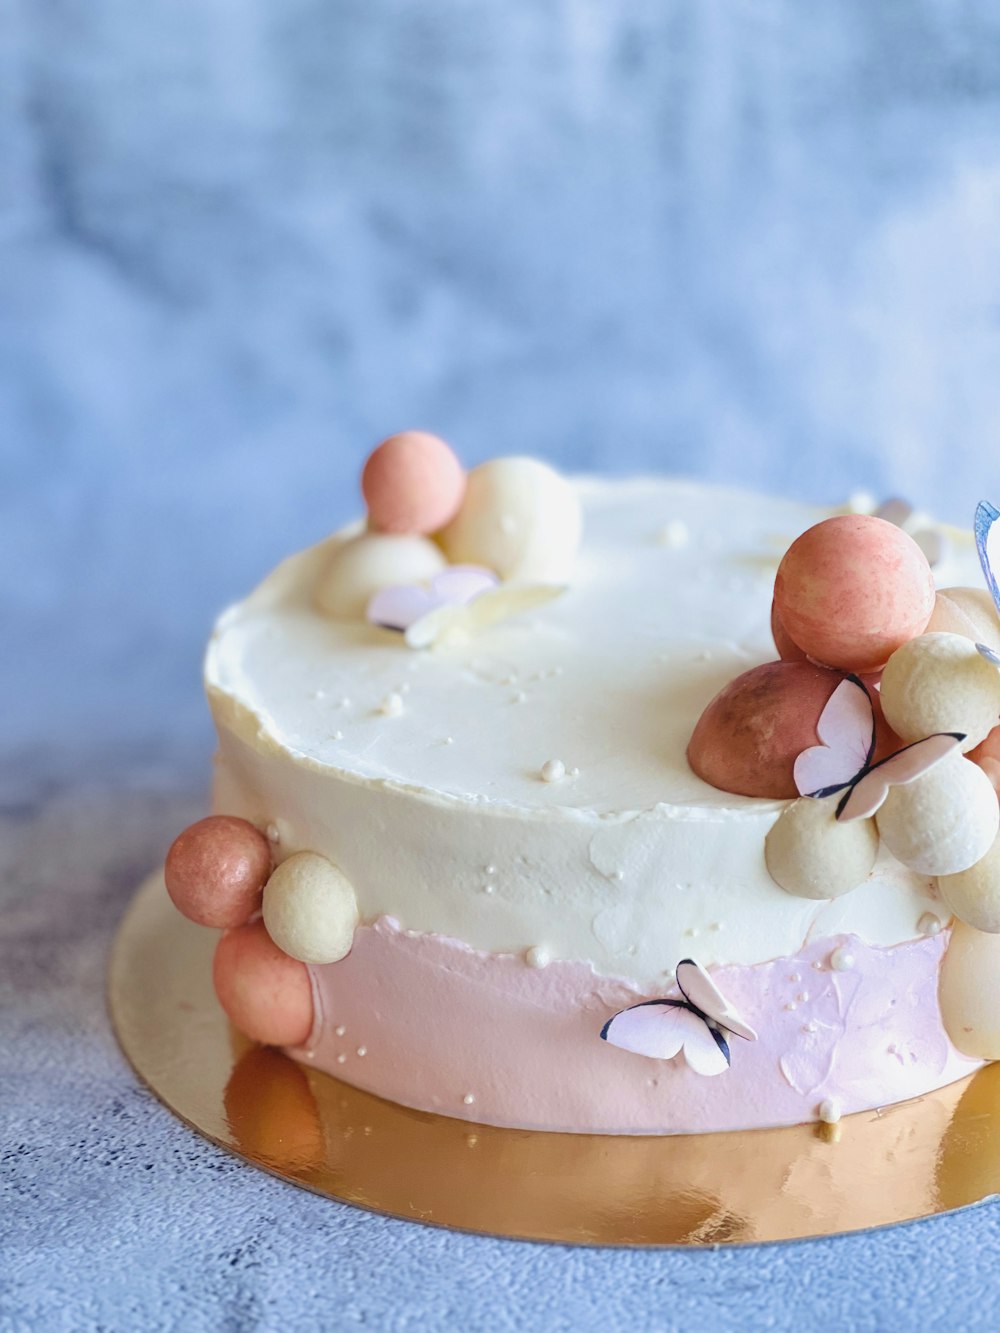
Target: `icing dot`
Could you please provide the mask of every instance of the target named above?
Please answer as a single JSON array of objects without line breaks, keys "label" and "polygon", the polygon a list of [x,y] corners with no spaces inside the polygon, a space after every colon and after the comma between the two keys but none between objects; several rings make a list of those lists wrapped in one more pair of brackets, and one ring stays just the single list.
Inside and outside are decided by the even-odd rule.
[{"label": "icing dot", "polygon": [[337,1056],[337,1063],[342,1064],[346,1062],[346,1054],[341,1054]]},{"label": "icing dot", "polygon": [[367,1048],[364,1046],[358,1046],[356,1053],[358,1057],[365,1057],[367,1054]]},{"label": "icing dot", "polygon": [[918,922],[918,929],[922,935],[934,937],[939,934],[942,928],[942,922],[933,912],[926,912],[920,918]]},{"label": "icing dot", "polygon": [[855,958],[852,952],[844,946],[839,946],[832,953],[830,957],[830,966],[835,971],[842,972],[852,970],[855,965]]},{"label": "icing dot", "polygon": [[389,692],[382,701],[379,707],[378,711],[381,715],[394,717],[399,716],[403,713],[404,705],[402,696],[397,692]]},{"label": "icing dot", "polygon": [[341,1024],[335,1028],[335,1035],[342,1037],[346,1034],[346,1026]]},{"label": "icing dot", "polygon": [[470,1105],[474,1104],[475,1100],[475,1096],[471,1092],[464,1095],[463,1101],[465,1105]]},{"label": "icing dot", "polygon": [[484,870],[485,874],[491,876],[497,874],[497,869],[495,865],[491,863],[485,866]]},{"label": "icing dot", "polygon": [[687,524],[681,520],[677,519],[670,521],[663,526],[657,535],[658,543],[670,549],[681,549],[689,543],[690,535]]},{"label": "icing dot", "polygon": [[566,776],[566,769],[564,764],[561,760],[555,759],[550,759],[543,764],[540,772],[542,780],[548,783],[552,783],[560,781]]},{"label": "icing dot", "polygon": [[525,959],[528,965],[533,968],[542,968],[548,965],[550,961],[550,956],[547,950],[542,946],[533,946],[526,951]]},{"label": "icing dot", "polygon": [[825,1124],[835,1124],[840,1120],[842,1112],[839,1102],[835,1099],[831,1098],[827,1098],[822,1101],[818,1108],[818,1116]]}]

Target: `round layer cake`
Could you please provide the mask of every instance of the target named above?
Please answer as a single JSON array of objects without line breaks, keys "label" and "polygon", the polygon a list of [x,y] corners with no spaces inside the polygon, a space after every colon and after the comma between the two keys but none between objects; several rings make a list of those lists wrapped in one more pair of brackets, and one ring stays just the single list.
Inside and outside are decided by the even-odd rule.
[{"label": "round layer cake", "polygon": [[[205,662],[207,690],[220,738],[214,806],[266,828],[280,858],[304,849],[330,858],[354,888],[361,920],[346,958],[310,968],[315,1008],[312,1034],[295,1055],[368,1091],[417,1108],[504,1126],[607,1133],[686,1133],[791,1123],[892,1103],[946,1084],[979,1065],[955,1051],[942,1026],[936,988],[950,920],[929,878],[909,871],[883,850],[868,883],[834,902],[791,897],[767,874],[763,840],[785,803],[725,794],[694,776],[684,753],[704,705],[736,674],[775,656],[768,622],[775,569],[790,541],[833,511],[680,481],[577,481],[585,530],[571,585],[559,598],[462,641],[415,652],[392,630],[327,616],[316,604],[317,581],[346,532],[284,562],[252,595],[220,617]],[[695,959],[757,1033],[756,1042],[733,1040],[731,1065],[721,1077],[703,1077],[683,1059],[652,1060],[600,1040],[612,1015],[643,1000],[674,994],[675,967]],[[967,582],[977,577],[973,542],[953,535],[938,581]]]}]

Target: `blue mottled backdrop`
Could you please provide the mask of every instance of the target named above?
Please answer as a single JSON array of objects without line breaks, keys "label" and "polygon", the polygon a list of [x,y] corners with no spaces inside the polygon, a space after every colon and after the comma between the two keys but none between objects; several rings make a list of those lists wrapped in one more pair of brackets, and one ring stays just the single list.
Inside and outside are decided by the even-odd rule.
[{"label": "blue mottled backdrop", "polygon": [[985,1253],[998,1239],[994,1210],[876,1237],[759,1253],[585,1256],[437,1234],[349,1213],[265,1180],[199,1143],[135,1088],[117,1056],[100,1006],[104,950],[131,886],[203,799],[211,741],[198,686],[198,656],[212,613],[288,551],[317,538],[355,510],[359,458],[379,436],[412,423],[444,433],[470,462],[500,452],[539,452],[573,469],[670,469],[834,501],[857,487],[900,493],[961,521],[982,493],[1000,495],[1000,8],[968,1],[633,0],[627,7],[594,0],[0,0],[0,688],[3,914],[0,924],[0,1327],[13,1329],[354,1327],[486,1328],[944,1327],[1000,1324],[1000,1294]]}]

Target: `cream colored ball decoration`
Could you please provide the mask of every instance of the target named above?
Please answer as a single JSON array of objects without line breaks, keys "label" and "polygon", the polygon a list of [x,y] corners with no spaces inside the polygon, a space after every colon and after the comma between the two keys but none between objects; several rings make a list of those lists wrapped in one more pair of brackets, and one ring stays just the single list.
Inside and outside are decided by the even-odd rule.
[{"label": "cream colored ball decoration", "polygon": [[943,632],[957,634],[976,642],[981,642],[1000,653],[1000,621],[990,593],[984,588],[955,587],[941,590],[937,594],[933,612],[925,632]]},{"label": "cream colored ball decoration", "polygon": [[818,900],[837,898],[866,881],[874,866],[879,846],[878,832],[873,818],[842,822],[835,818],[839,797],[822,799],[803,797],[786,806],[770,829],[765,841],[765,860],[772,879],[787,892],[796,896]]},{"label": "cream colored ball decoration", "polygon": [[428,581],[444,569],[447,563],[438,546],[428,538],[421,536],[366,532],[337,544],[317,583],[314,599],[320,609],[334,618],[364,620],[367,606],[374,593],[385,587],[398,584],[413,584]]},{"label": "cream colored ball decoration", "polygon": [[1000,671],[977,651],[974,642],[960,635],[949,633],[932,633],[919,636],[902,645],[889,659],[882,676],[880,695],[885,720],[904,741],[913,742],[939,732],[958,732],[966,734],[961,749],[968,751],[980,743],[1000,719]]},{"label": "cream colored ball decoration", "polygon": [[942,963],[939,984],[939,999],[944,1027],[956,1048],[967,1056],[987,1060],[1000,1059],[1000,934],[981,932],[958,920],[953,928],[947,951]]},{"label": "cream colored ball decoration", "polygon": [[956,752],[913,782],[891,787],[888,796],[875,817],[879,834],[889,850],[906,866],[920,874],[943,876],[960,873],[976,863],[990,850],[1000,826],[1000,807],[991,781],[977,765]]},{"label": "cream colored ball decoration", "polygon": [[468,474],[465,497],[457,515],[437,536],[451,563],[481,565],[493,570],[505,581],[565,583],[571,576],[582,533],[581,507],[576,488],[552,468],[537,460],[523,457],[505,457],[480,464]]},{"label": "cream colored ball decoration", "polygon": [[947,907],[961,920],[978,931],[995,934],[1000,932],[1000,838],[996,838],[987,854],[966,870],[952,875],[940,876],[937,881],[940,896]]},{"label": "cream colored ball decoration", "polygon": [[339,869],[325,857],[311,852],[298,852],[282,862],[272,874],[265,887],[263,897],[263,921],[270,937],[283,952],[305,963],[322,964],[339,961],[350,951],[359,918],[356,896],[351,884]]}]

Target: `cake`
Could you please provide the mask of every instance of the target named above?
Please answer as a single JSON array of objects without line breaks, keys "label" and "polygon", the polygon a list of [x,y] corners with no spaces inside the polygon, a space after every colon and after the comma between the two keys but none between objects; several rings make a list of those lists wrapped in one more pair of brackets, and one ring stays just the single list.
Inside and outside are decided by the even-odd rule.
[{"label": "cake", "polygon": [[[1000,860],[996,866],[1000,626],[971,535],[862,499],[839,511],[677,479],[566,479],[536,460],[502,458],[465,473],[442,441],[409,432],[376,449],[362,477],[369,518],[288,559],[216,624],[205,662],[206,691],[219,738],[212,815],[181,834],[167,859],[167,886],[181,911],[222,933],[216,955],[216,993],[237,1028],[334,1077],[405,1106],[497,1126],[604,1134],[690,1134],[827,1120],[916,1097],[962,1078],[1000,1053],[995,984],[1000,981]],[[838,767],[843,778],[821,793],[788,786],[794,775]],[[868,716],[879,749],[848,759]],[[828,661],[800,645],[815,640],[852,660]],[[858,551],[854,579],[871,605],[844,602]]]}]

